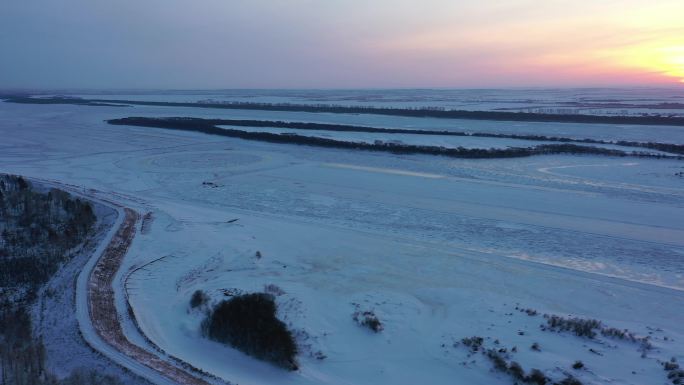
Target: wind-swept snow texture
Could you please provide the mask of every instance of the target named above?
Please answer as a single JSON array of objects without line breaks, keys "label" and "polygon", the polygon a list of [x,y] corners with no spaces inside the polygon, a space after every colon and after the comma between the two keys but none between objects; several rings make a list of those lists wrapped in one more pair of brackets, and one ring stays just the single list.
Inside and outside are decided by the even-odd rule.
[{"label": "wind-swept snow texture", "polygon": [[[684,130],[671,127],[603,127],[599,125],[480,122],[247,111],[214,111],[152,107],[96,107],[61,105],[0,105],[0,171],[54,180],[95,189],[152,215],[153,221],[137,234],[120,269],[125,273],[154,261],[129,275],[125,289],[142,332],[161,349],[213,375],[238,384],[512,384],[510,375],[495,370],[490,358],[463,345],[461,339],[481,335],[485,348],[503,349],[528,372],[535,367],[556,381],[572,374],[586,384],[663,384],[669,380],[660,362],[674,358],[684,361],[684,292],[684,161],[584,156],[544,156],[523,159],[471,160],[358,152],[256,142],[160,129],[107,125],[103,120],[131,116],[181,116],[334,122],[395,127],[400,124],[436,129],[456,125],[473,131],[555,133],[603,138],[684,143]],[[189,308],[191,295],[202,288],[215,303],[234,293],[267,291],[275,294],[279,317],[298,336],[300,371],[290,373],[202,337],[199,328],[204,312]],[[650,337],[651,350],[635,342],[599,335],[593,339],[541,329],[544,314],[599,319],[606,327],[626,328],[640,337]],[[354,315],[372,311],[384,328],[378,334],[354,321]],[[577,359],[584,363],[584,369],[571,368]],[[117,278],[115,290],[121,290],[125,280]],[[536,316],[518,309],[534,309]]]}]

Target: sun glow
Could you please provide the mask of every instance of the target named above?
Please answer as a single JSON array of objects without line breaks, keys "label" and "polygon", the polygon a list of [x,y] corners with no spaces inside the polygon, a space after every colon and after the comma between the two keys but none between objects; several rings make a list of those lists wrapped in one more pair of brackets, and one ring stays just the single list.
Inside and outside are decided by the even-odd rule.
[{"label": "sun glow", "polygon": [[655,68],[662,70],[664,75],[677,78],[682,82],[684,82],[684,46],[679,46],[677,47],[668,47],[659,50],[660,55],[657,59],[656,66]]},{"label": "sun glow", "polygon": [[613,58],[618,62],[620,66],[639,70],[660,75],[667,78],[684,83],[684,44],[679,45],[652,45],[633,47],[621,50],[612,54]]}]

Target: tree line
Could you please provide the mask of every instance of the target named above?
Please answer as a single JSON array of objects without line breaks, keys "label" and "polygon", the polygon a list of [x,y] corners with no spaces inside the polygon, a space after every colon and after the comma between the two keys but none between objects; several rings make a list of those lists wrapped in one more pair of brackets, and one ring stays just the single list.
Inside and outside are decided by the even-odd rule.
[{"label": "tree line", "polygon": [[70,257],[72,251],[92,233],[96,219],[91,203],[74,198],[65,192],[55,189],[45,192],[34,189],[31,183],[21,176],[5,175],[0,174],[0,385],[59,385],[100,384],[115,385],[120,383],[116,378],[85,370],[75,372],[61,381],[45,369],[46,354],[43,342],[33,336],[30,308],[36,298],[38,290]]},{"label": "tree line", "polygon": [[474,132],[439,130],[404,129],[371,127],[367,126],[285,121],[252,120],[220,119],[173,118],[179,120],[192,119],[193,125],[199,121],[203,124],[216,126],[223,125],[242,127],[266,127],[302,130],[315,130],[345,132],[359,132],[393,134],[408,134],[436,136],[479,137],[537,141],[569,143],[571,142],[587,144],[616,145],[627,147],[647,148],[677,154],[684,154],[684,145],[667,143],[627,141],[623,140],[614,141],[586,138],[575,138],[539,135]]},{"label": "tree line", "polygon": [[[177,130],[197,132],[208,134],[277,143],[285,143],[334,148],[389,152],[397,154],[416,154],[439,155],[458,158],[504,158],[523,157],[548,154],[588,154],[614,156],[635,156],[639,157],[680,159],[684,157],[669,155],[661,155],[644,152],[626,152],[621,150],[590,146],[586,146],[569,143],[553,144],[545,144],[529,147],[489,148],[466,148],[462,147],[452,148],[438,146],[416,145],[392,142],[377,142],[373,143],[346,141],[317,137],[292,134],[281,134],[265,132],[256,132],[217,127],[217,125],[237,123],[246,126],[253,123],[261,127],[273,127],[272,122],[256,121],[236,121],[193,118],[163,118],[129,117],[118,119],[108,120],[108,124],[163,128]],[[303,123],[281,122],[281,127],[295,127],[299,124],[303,127],[312,127],[316,123]],[[383,129],[369,128],[376,130]]]}]

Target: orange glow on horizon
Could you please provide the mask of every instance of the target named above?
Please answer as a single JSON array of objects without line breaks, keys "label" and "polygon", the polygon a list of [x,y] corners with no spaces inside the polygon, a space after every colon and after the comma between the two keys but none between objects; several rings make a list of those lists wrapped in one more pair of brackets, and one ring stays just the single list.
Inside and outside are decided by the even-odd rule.
[{"label": "orange glow on horizon", "polygon": [[390,38],[383,36],[367,48],[382,62],[402,73],[409,73],[417,69],[438,79],[436,82],[453,83],[467,82],[471,79],[491,79],[498,82],[505,82],[513,78],[512,84],[677,85],[684,83],[684,23],[680,17],[684,12],[684,0],[664,0],[656,4],[632,2],[631,6],[616,9],[614,4],[595,3],[581,7],[583,12],[569,10],[550,3],[545,5],[543,15],[530,13],[514,17],[509,13],[484,23],[474,14],[469,17],[461,16],[458,23],[427,24],[418,29],[399,32]]}]

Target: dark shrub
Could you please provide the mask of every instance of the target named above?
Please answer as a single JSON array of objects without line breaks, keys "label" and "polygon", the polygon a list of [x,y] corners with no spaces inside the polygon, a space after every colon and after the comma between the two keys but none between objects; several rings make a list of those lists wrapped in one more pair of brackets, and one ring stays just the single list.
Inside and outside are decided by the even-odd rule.
[{"label": "dark shrub", "polygon": [[553,331],[564,331],[571,332],[580,337],[594,338],[597,335],[595,330],[603,328],[600,321],[593,319],[572,318],[568,319],[554,315],[550,315],[547,319],[548,328]]},{"label": "dark shrub", "polygon": [[297,350],[294,338],[284,323],[276,318],[276,306],[273,296],[265,293],[254,293],[237,296],[219,303],[208,316],[202,325],[203,331],[210,339],[228,344],[241,351],[256,358],[273,363],[281,367],[291,370],[297,370],[298,367],[295,360]]},{"label": "dark shrub", "polygon": [[523,368],[516,362],[511,362],[509,366],[508,371],[510,374],[512,376],[517,380],[523,381],[525,378],[525,373]]},{"label": "dark shrub", "polygon": [[373,331],[377,333],[383,330],[384,328],[380,320],[373,311],[366,311],[360,312],[358,311],[353,314],[353,318],[359,325],[367,327]]},{"label": "dark shrub", "polygon": [[524,311],[527,315],[532,316],[537,316],[538,314],[538,312],[536,310],[529,308],[527,309],[521,310]]},{"label": "dark shrub", "polygon": [[549,380],[548,379],[540,370],[536,369],[531,369],[530,373],[526,379],[525,380],[526,383],[530,383],[540,385],[546,385]]},{"label": "dark shrub", "polygon": [[572,368],[578,370],[584,368],[584,364],[583,362],[578,360],[579,361],[575,361],[575,362],[572,366]]},{"label": "dark shrub", "polygon": [[193,309],[203,305],[207,303],[209,299],[209,298],[206,293],[205,293],[201,290],[196,290],[193,294],[190,301],[190,305]]},{"label": "dark shrub", "polygon": [[487,356],[493,364],[496,370],[500,371],[505,372],[508,370],[508,366],[504,358],[494,349],[489,349],[487,352]]},{"label": "dark shrub", "polygon": [[675,369],[668,372],[668,379],[672,380],[673,383],[677,384],[681,383],[684,378],[684,370],[679,369]]},{"label": "dark shrub", "polygon": [[464,338],[460,341],[473,352],[477,352],[482,346],[484,340],[482,337],[476,336],[472,336],[474,337]]}]

